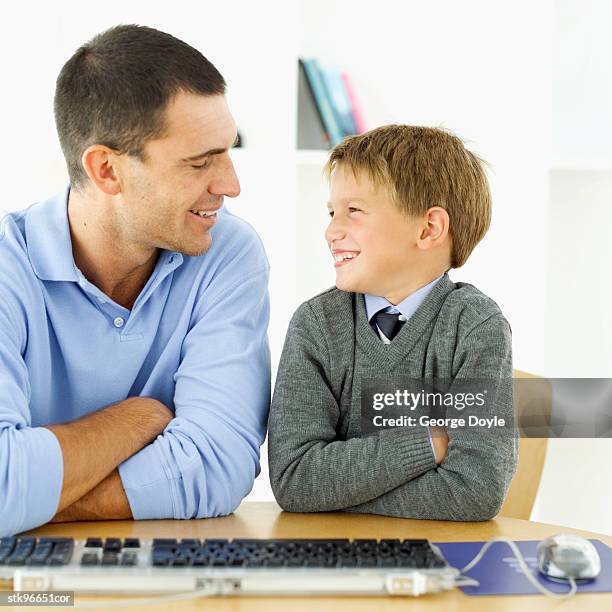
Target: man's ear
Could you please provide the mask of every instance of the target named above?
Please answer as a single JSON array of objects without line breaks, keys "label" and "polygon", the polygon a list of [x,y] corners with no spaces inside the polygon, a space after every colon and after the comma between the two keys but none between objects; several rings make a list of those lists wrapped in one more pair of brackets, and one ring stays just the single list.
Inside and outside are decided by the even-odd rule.
[{"label": "man's ear", "polygon": [[103,145],[96,144],[89,147],[84,151],[81,161],[86,172],[90,180],[99,190],[108,195],[117,195],[121,190],[120,180],[116,170],[118,154],[110,148]]},{"label": "man's ear", "polygon": [[428,209],[423,218],[423,225],[420,232],[417,243],[420,249],[427,250],[440,246],[445,240],[449,233],[450,227],[450,221],[448,213],[445,209],[439,206],[435,206]]}]

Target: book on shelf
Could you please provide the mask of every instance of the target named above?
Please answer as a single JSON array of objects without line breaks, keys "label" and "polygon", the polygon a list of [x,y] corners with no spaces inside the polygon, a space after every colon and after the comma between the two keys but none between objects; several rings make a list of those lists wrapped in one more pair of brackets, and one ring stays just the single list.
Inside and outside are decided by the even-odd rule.
[{"label": "book on shelf", "polygon": [[339,143],[346,136],[364,132],[365,128],[361,112],[358,106],[352,89],[348,77],[337,69],[324,67],[314,58],[299,60],[298,75],[298,149],[326,149]]},{"label": "book on shelf", "polygon": [[298,131],[297,136],[298,149],[328,149],[330,145],[330,138],[325,126],[321,112],[317,103],[314,91],[307,77],[304,63],[301,59],[299,62],[298,85],[298,118],[297,127]]}]

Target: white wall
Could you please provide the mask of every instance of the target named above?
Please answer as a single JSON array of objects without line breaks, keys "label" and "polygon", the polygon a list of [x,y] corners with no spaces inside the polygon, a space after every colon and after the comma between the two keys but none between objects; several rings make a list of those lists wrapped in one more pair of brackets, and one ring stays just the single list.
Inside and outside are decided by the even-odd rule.
[{"label": "white wall", "polygon": [[[176,1],[169,4],[108,1],[99,12],[82,3],[60,0],[48,6],[13,5],[0,42],[0,69],[5,84],[0,102],[4,138],[0,153],[3,181],[3,208],[17,210],[60,189],[66,179],[52,116],[53,83],[63,63],[82,42],[112,24],[136,22],[167,30],[197,47],[217,65],[228,81],[230,106],[245,137],[246,148],[233,155],[244,192],[230,207],[254,224],[264,240],[272,266],[272,319],[270,334],[274,364],[278,362],[287,322],[298,302],[333,284],[333,270],[324,243],[326,189],[319,177],[324,155],[295,153],[295,62],[298,55],[313,55],[349,71],[370,126],[394,122],[444,126],[454,131],[488,161],[495,208],[492,228],[467,265],[452,276],[473,283],[497,300],[512,324],[516,367],[551,376],[609,376],[612,333],[607,307],[612,296],[604,277],[610,254],[607,237],[612,164],[609,149],[611,93],[607,62],[612,53],[605,29],[612,15],[606,2],[554,1],[501,3],[482,0],[425,2],[320,0],[208,3]],[[609,466],[612,456],[609,439],[596,446],[580,441],[553,441],[533,519],[612,533]],[[249,499],[272,499],[263,449],[263,471]],[[575,486],[567,474],[575,463],[584,467]],[[576,167],[591,169],[597,166],[601,174],[575,173]]]},{"label": "white wall", "polygon": [[[612,136],[612,81],[609,68],[612,45],[607,29],[612,20],[612,5],[604,0],[559,0],[555,3],[553,35],[552,132],[549,215],[547,222],[549,230],[545,332],[545,369],[541,372],[551,377],[610,378],[612,373],[612,319],[610,312],[612,288],[607,280],[612,253],[609,231],[612,226],[612,154],[609,143]],[[541,486],[532,515],[532,519],[570,526],[578,526],[612,534],[612,480],[609,469],[612,459],[612,441],[608,439],[584,439],[550,440]],[[575,405],[576,412],[587,409],[590,397]]]}]

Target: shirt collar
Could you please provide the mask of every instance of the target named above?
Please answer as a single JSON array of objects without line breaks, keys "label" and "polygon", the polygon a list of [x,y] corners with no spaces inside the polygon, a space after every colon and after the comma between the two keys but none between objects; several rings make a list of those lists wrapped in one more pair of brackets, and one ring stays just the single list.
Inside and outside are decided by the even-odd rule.
[{"label": "shirt collar", "polygon": [[445,275],[441,275],[426,285],[411,294],[397,305],[393,305],[385,297],[365,294],[365,299],[366,313],[369,321],[380,311],[390,307],[398,311],[408,320],[409,320],[419,307],[436,284]]},{"label": "shirt collar", "polygon": [[[70,190],[69,186],[61,193],[44,202],[38,203],[30,207],[26,214],[25,229],[29,258],[35,273],[42,281],[64,281],[83,282],[83,278],[74,262],[67,210],[68,198]],[[154,274],[159,270],[165,269],[165,264],[169,264],[168,272],[181,265],[183,258],[182,254],[177,252],[163,250],[160,254]],[[162,279],[156,279],[155,287]]]},{"label": "shirt collar", "polygon": [[42,281],[78,281],[77,271],[72,252],[72,246],[67,213],[69,186],[61,193],[44,202],[35,204],[27,211],[25,225],[26,238],[28,247],[28,254],[35,273]]}]

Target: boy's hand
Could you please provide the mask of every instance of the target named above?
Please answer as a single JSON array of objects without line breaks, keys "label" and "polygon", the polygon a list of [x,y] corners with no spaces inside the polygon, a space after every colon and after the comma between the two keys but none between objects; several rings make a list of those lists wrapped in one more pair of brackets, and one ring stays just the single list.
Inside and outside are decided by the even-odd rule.
[{"label": "boy's hand", "polygon": [[444,427],[430,427],[430,432],[434,450],[436,464],[439,465],[443,461],[447,454],[448,446],[448,436]]}]

